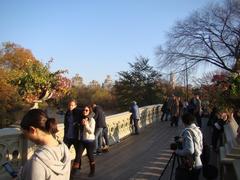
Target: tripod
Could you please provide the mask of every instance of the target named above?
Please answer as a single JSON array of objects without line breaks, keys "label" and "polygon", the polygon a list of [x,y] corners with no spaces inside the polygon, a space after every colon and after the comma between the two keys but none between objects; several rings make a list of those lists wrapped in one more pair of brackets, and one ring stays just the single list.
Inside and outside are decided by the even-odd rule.
[{"label": "tripod", "polygon": [[[170,180],[172,180],[172,177],[175,164],[177,154],[176,156],[175,152],[173,152],[171,156],[163,170],[159,178],[159,180],[161,179],[165,172],[172,159],[173,159],[172,167],[170,175]],[[179,165],[179,159],[177,159],[178,163]]]}]

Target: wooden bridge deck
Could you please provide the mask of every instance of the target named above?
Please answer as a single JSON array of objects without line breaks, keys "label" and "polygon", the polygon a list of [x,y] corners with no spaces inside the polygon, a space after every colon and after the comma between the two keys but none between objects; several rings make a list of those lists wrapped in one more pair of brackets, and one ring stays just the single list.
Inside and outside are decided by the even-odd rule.
[{"label": "wooden bridge deck", "polygon": [[[89,179],[96,180],[157,180],[166,165],[168,161],[171,156],[171,151],[168,146],[173,142],[173,137],[180,134],[183,127],[180,123],[179,127],[170,127],[170,121],[163,122],[159,122],[151,125],[139,133],[141,135],[134,135],[130,136],[123,140],[121,142],[110,147],[110,152],[102,154],[101,156],[96,156],[96,171],[95,176],[90,178],[88,177],[89,169],[88,161],[86,157],[83,157],[82,167],[81,171],[74,176],[71,177],[71,180],[79,180],[77,179],[85,180]],[[169,166],[163,175],[162,180],[167,180],[170,176],[171,169]]]}]

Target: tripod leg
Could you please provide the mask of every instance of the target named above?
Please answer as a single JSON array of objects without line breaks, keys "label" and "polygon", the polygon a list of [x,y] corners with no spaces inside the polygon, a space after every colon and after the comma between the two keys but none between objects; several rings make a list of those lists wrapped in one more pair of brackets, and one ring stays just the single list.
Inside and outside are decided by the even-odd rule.
[{"label": "tripod leg", "polygon": [[172,180],[172,177],[175,164],[176,156],[175,154],[174,154],[172,167],[170,176],[170,180]]},{"label": "tripod leg", "polygon": [[159,180],[160,180],[167,168],[172,158],[175,156],[173,152],[172,154],[166,165],[163,170],[159,178]]}]

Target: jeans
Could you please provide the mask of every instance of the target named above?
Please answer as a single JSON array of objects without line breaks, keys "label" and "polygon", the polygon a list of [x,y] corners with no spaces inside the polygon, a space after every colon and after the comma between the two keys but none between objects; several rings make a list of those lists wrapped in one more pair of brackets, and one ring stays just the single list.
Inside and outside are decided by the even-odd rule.
[{"label": "jeans", "polygon": [[109,142],[108,133],[108,128],[106,127],[104,127],[102,133],[103,139],[104,137],[105,144],[102,145],[106,145],[109,146]]},{"label": "jeans", "polygon": [[138,123],[139,119],[133,119],[133,126],[132,127],[134,132],[134,128],[135,130],[135,134],[139,134],[139,130]]},{"label": "jeans", "polygon": [[96,128],[95,133],[95,152],[101,149],[102,143],[102,134],[103,128]]},{"label": "jeans", "polygon": [[84,150],[86,149],[87,151],[87,156],[89,160],[89,162],[94,162],[94,157],[93,153],[94,149],[94,141],[79,141],[77,155],[76,153],[76,157],[74,161],[75,162],[80,163],[81,166],[81,158]]}]

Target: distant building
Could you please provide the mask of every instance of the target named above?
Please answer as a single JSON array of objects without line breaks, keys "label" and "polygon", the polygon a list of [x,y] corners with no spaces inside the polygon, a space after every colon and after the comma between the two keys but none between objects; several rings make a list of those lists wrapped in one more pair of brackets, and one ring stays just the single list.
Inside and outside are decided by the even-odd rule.
[{"label": "distant building", "polygon": [[170,84],[173,90],[174,88],[175,90],[176,84],[176,79],[175,74],[171,72],[170,75]]},{"label": "distant building", "polygon": [[94,80],[93,80],[89,83],[88,87],[93,88],[97,88],[101,87],[98,81]]},{"label": "distant building", "polygon": [[84,86],[83,82],[83,78],[78,74],[77,74],[72,78],[71,82],[72,80],[72,86],[76,87],[80,87]]},{"label": "distant building", "polygon": [[109,90],[113,87],[113,82],[110,75],[107,75],[106,79],[105,79],[103,84],[102,85],[103,88]]}]

